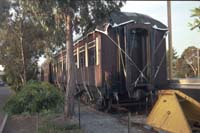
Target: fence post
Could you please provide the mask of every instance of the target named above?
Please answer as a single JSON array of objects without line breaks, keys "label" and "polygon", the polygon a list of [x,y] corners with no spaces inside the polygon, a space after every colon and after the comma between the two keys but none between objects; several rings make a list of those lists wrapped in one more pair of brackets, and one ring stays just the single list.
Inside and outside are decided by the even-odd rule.
[{"label": "fence post", "polygon": [[80,113],[80,95],[78,98],[78,113],[79,117],[78,115],[79,119],[79,128],[81,128],[81,124]]},{"label": "fence post", "polygon": [[38,133],[39,127],[39,113],[37,111],[36,118],[36,133]]},{"label": "fence post", "polygon": [[128,133],[130,133],[131,123],[131,114],[132,113],[128,112]]}]

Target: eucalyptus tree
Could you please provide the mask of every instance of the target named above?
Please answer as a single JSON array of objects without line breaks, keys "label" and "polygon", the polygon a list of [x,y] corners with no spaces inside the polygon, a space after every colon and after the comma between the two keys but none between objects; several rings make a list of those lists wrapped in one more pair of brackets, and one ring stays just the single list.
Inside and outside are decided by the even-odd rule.
[{"label": "eucalyptus tree", "polygon": [[178,58],[176,66],[177,68],[177,73],[179,78],[193,78],[198,77],[198,73],[199,69],[198,68],[199,66],[198,59],[200,55],[198,55],[199,53],[199,48],[198,48],[194,46],[189,46],[191,47],[186,48],[183,52],[180,58]]},{"label": "eucalyptus tree", "polygon": [[34,15],[34,19],[39,20],[40,24],[47,30],[51,30],[49,27],[52,21],[49,21],[52,17],[55,21],[58,29],[64,26],[65,30],[65,47],[67,52],[66,59],[66,71],[67,79],[66,83],[65,102],[65,108],[64,106],[65,114],[65,118],[71,118],[74,113],[74,99],[73,95],[75,88],[75,66],[73,54],[73,34],[75,30],[77,34],[80,30],[84,33],[88,33],[87,32],[94,29],[96,25],[101,23],[107,20],[109,15],[113,11],[119,11],[122,6],[124,1],[120,0],[120,1],[111,0],[107,1],[103,0],[21,0],[22,4],[25,9],[30,11]]},{"label": "eucalyptus tree", "polygon": [[[37,74],[37,63],[38,59],[43,52],[44,54],[44,49],[46,45],[44,41],[46,33],[45,33],[41,27],[37,26],[36,26],[34,22],[30,20],[29,13],[24,11],[21,6],[19,2],[19,1],[6,1],[10,3],[9,4],[7,11],[3,20],[1,24],[0,35],[1,44],[0,47],[1,52],[0,53],[0,64],[4,65],[5,67],[6,76],[7,76],[11,84],[13,84],[15,89],[25,84],[27,80],[36,78]],[[1,4],[0,7],[2,6]]]},{"label": "eucalyptus tree", "polygon": [[189,25],[191,28],[191,30],[199,28],[200,30],[200,6],[198,7],[197,7],[193,9],[192,8],[192,13],[191,17],[195,18],[193,23],[189,23]]}]

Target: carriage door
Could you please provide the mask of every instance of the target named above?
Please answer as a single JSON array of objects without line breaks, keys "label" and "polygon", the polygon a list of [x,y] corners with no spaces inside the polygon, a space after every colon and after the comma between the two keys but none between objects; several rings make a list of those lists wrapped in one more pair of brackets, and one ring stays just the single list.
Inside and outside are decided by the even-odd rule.
[{"label": "carriage door", "polygon": [[149,75],[149,66],[147,61],[149,61],[150,57],[147,38],[148,36],[148,31],[144,29],[140,28],[131,28],[133,29],[128,29],[126,35],[127,35],[126,38],[125,50],[126,54],[127,54],[125,58],[126,66],[126,87],[128,91],[130,97],[133,97],[135,90],[137,90],[137,88],[145,88],[146,84],[147,85],[149,78],[147,75]]}]

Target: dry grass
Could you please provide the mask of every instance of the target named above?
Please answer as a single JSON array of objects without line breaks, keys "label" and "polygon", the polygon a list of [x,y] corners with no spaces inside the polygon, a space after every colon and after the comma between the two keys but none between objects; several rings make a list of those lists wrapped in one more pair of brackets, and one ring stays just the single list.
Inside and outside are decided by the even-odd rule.
[{"label": "dry grass", "polygon": [[41,133],[84,133],[83,129],[79,128],[79,124],[78,124],[77,120],[73,119],[69,120],[65,120],[63,114],[51,114],[44,116],[40,117],[38,124],[38,132]]}]

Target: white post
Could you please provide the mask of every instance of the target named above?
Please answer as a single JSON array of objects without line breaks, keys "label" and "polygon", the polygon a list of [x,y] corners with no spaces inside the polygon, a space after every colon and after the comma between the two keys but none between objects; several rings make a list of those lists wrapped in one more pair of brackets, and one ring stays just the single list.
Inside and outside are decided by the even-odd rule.
[{"label": "white post", "polygon": [[77,67],[78,69],[80,64],[79,61],[79,47],[77,47]]},{"label": "white post", "polygon": [[98,37],[96,37],[96,65],[99,65],[99,44]]},{"label": "white post", "polygon": [[86,42],[85,47],[85,66],[88,67],[88,44]]}]

